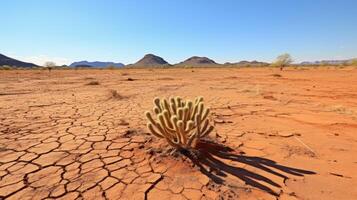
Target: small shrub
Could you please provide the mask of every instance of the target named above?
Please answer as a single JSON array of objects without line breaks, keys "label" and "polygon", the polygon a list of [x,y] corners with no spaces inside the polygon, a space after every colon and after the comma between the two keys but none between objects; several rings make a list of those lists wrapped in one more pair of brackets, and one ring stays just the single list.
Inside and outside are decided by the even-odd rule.
[{"label": "small shrub", "polygon": [[110,98],[113,99],[122,99],[125,98],[116,91],[117,90],[112,89],[109,90],[110,96]]},{"label": "small shrub", "polygon": [[179,97],[173,98],[168,99],[170,100],[155,98],[154,101],[154,106],[153,110],[157,117],[157,121],[155,121],[150,112],[146,112],[145,114],[149,122],[148,121],[147,127],[153,135],[159,138],[165,138],[169,145],[181,150],[195,148],[199,140],[209,134],[213,130],[213,126],[211,126],[208,117],[210,110],[204,108],[203,98],[201,97],[196,98],[194,102],[189,100],[185,101]]},{"label": "small shrub", "polygon": [[283,68],[291,64],[293,60],[292,61],[292,57],[287,53],[283,53],[285,54],[280,55],[275,59],[277,60],[270,65],[274,67],[279,67],[281,71],[282,69],[283,71]]},{"label": "small shrub", "polygon": [[351,60],[350,63],[351,66],[357,66],[357,58],[355,58]]},{"label": "small shrub", "polygon": [[5,65],[3,66],[1,66],[0,69],[3,70],[10,70],[13,68],[11,66]]}]

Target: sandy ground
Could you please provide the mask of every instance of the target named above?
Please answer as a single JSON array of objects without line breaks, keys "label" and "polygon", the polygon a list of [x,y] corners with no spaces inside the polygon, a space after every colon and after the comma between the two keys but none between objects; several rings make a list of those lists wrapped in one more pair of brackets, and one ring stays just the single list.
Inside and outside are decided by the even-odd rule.
[{"label": "sandy ground", "polygon": [[[97,70],[25,71],[0,71],[0,199],[39,199],[52,198],[61,199],[253,199],[357,199],[357,69],[349,68],[339,69],[335,68],[303,69],[291,69],[281,72],[276,69],[213,69]],[[153,137],[147,132],[144,111],[151,110],[153,97],[168,97],[172,95],[190,98],[201,95],[205,98],[206,105],[212,109],[211,118],[216,128],[208,140],[199,145],[201,153],[190,157],[173,157],[166,154],[167,146],[164,141]],[[113,97],[113,90],[119,94]]]}]

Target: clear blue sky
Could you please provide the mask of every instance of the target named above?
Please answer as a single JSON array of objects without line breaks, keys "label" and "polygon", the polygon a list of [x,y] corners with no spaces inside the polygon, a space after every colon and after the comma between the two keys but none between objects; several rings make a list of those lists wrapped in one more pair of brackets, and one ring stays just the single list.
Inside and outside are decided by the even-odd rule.
[{"label": "clear blue sky", "polygon": [[85,60],[115,61],[127,64],[135,62],[147,53],[157,54],[171,63],[179,62],[193,55],[206,56],[219,62],[249,60],[273,61],[278,54],[286,52],[290,53],[296,61],[328,59],[340,59],[357,57],[357,0],[214,0],[74,0],[0,0],[1,13],[0,38],[0,53],[40,64],[46,60],[53,60],[61,64],[74,61]]}]

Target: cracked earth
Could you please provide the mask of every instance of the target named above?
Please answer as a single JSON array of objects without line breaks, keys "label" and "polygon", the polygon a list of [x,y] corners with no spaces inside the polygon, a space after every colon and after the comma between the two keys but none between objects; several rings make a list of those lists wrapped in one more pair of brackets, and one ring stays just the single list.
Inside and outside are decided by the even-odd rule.
[{"label": "cracked earth", "polygon": [[[357,70],[352,68],[338,69],[288,69],[282,72],[275,69],[227,69],[174,69],[76,70],[55,70],[51,72],[38,70],[0,71],[0,199],[282,199],[357,199],[357,134]],[[172,95],[192,99],[196,96],[204,96],[206,104],[212,110],[211,119],[216,128],[208,139],[199,144],[198,154],[169,155],[170,149],[164,141],[153,137],[147,132],[144,112],[151,109],[153,97],[168,97]]]}]

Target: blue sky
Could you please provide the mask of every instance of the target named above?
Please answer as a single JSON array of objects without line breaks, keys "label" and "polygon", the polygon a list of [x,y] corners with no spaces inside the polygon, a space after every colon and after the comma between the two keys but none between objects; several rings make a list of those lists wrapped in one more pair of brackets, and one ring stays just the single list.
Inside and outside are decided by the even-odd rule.
[{"label": "blue sky", "polygon": [[121,62],[126,64],[135,62],[147,53],[153,53],[162,57],[171,63],[176,63],[194,55],[210,57],[218,62],[234,62],[242,60],[249,60],[272,61],[279,54],[286,52],[290,53],[296,61],[328,59],[341,59],[357,57],[357,0],[214,0],[73,0],[0,0],[0,6],[1,10],[0,53],[20,59],[41,64],[49,59],[60,64],[68,64],[73,61],[86,60],[112,61]]}]

